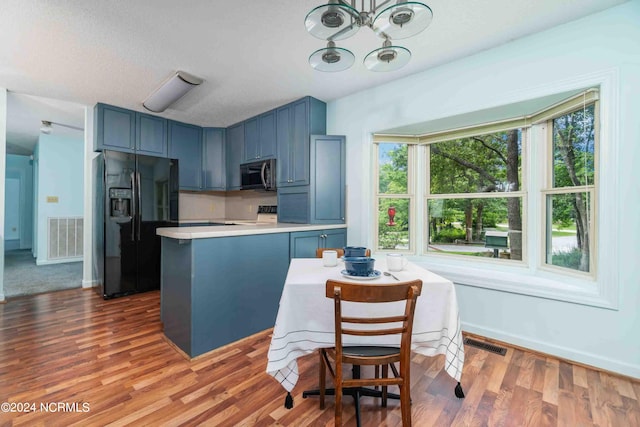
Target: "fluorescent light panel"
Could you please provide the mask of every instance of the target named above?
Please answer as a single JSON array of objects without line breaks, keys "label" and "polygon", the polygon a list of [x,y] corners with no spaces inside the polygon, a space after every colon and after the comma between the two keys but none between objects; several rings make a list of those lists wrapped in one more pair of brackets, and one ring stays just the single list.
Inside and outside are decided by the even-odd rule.
[{"label": "fluorescent light panel", "polygon": [[178,71],[157,89],[143,102],[143,106],[148,110],[154,112],[162,112],[169,106],[178,100],[194,87],[202,83],[203,80],[182,71]]}]

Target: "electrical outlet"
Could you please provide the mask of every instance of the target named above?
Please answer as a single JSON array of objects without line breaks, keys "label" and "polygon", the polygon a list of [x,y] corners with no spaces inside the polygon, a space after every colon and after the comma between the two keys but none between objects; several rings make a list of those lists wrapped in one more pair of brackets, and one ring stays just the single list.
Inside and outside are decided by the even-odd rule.
[{"label": "electrical outlet", "polygon": [[254,210],[252,205],[250,203],[248,206],[248,213],[252,213]]},{"label": "electrical outlet", "polygon": [[210,211],[212,214],[215,210],[215,206],[214,203],[211,203],[210,206]]}]

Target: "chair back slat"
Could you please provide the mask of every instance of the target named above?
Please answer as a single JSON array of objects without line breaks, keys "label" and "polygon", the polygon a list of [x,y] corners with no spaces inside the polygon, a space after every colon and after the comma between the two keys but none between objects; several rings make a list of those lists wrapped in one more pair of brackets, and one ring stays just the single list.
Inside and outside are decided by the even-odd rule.
[{"label": "chair back slat", "polygon": [[350,317],[342,316],[342,322],[345,323],[371,324],[376,323],[388,323],[401,322],[406,320],[406,316],[401,316],[386,317],[372,318]]},{"label": "chair back slat", "polygon": [[394,335],[404,333],[405,329],[403,328],[391,328],[387,329],[367,330],[361,330],[342,328],[340,332],[344,335],[365,336],[371,336]]},{"label": "chair back slat", "polygon": [[334,298],[334,289],[336,286],[340,287],[341,293],[341,300],[346,301],[368,303],[381,303],[399,301],[407,299],[407,291],[413,286],[417,287],[417,295],[419,295],[423,284],[420,280],[381,285],[377,284],[366,284],[328,280],[326,287],[326,298]]},{"label": "chair back slat", "polygon": [[[322,258],[323,254],[324,251],[331,250],[332,250],[337,252],[338,259],[339,258],[344,256],[344,249],[342,248],[317,248],[316,251],[316,258]],[[371,256],[371,251],[370,249],[366,249],[365,254],[366,258]]]}]

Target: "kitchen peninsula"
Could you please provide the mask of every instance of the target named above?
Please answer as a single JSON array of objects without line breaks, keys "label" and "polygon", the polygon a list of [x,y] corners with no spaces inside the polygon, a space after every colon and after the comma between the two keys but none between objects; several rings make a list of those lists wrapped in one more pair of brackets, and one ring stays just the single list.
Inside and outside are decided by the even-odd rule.
[{"label": "kitchen peninsula", "polygon": [[161,272],[161,316],[165,336],[189,357],[195,357],[219,347],[274,326],[281,292],[285,281],[290,259],[298,257],[313,257],[317,247],[343,247],[346,243],[346,224],[320,225],[277,223],[273,224],[250,224],[215,226],[158,228],[157,233],[162,239]]}]

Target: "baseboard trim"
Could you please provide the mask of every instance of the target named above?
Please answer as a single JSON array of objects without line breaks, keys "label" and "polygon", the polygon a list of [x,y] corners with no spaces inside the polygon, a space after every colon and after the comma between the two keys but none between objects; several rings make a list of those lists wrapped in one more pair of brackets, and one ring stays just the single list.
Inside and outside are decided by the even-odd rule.
[{"label": "baseboard trim", "polygon": [[79,262],[83,262],[83,258],[81,257],[79,258],[68,258],[57,260],[42,260],[36,259],[36,265],[40,266],[41,265],[61,264],[66,263]]},{"label": "baseboard trim", "polygon": [[97,286],[98,282],[94,280],[84,280],[83,278],[82,283],[82,288],[84,289],[88,289],[93,288]]},{"label": "baseboard trim", "polygon": [[636,380],[640,379],[640,366],[634,365],[561,346],[553,345],[530,339],[525,338],[489,328],[483,327],[465,322],[462,322],[462,329],[465,334],[474,335],[495,342],[546,356],[550,356],[574,364],[609,373],[614,375],[626,377]]},{"label": "baseboard trim", "polygon": [[192,362],[207,357],[211,357],[217,354],[222,354],[227,352],[230,348],[238,345],[246,341],[255,339],[260,336],[265,335],[270,335],[273,331],[273,327],[265,330],[258,332],[254,334],[211,350],[207,352],[194,357],[191,357],[185,352],[181,349],[168,338],[163,333],[163,337],[166,343],[187,360]]}]

